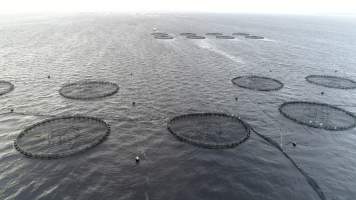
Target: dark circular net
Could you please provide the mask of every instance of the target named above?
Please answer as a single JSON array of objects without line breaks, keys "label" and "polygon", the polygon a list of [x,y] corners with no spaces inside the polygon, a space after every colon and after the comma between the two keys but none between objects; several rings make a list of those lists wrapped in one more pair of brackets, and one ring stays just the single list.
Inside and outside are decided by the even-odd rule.
[{"label": "dark circular net", "polygon": [[29,157],[47,159],[52,159],[66,157],[89,149],[103,142],[110,132],[110,127],[105,122],[98,118],[77,116],[71,116],[67,117],[62,117],[46,120],[31,126],[27,128],[19,134],[15,141],[15,148],[23,154]]},{"label": "dark circular net", "polygon": [[354,115],[349,112],[334,106],[327,104],[311,102],[302,102],[296,101],[294,102],[288,102],[281,105],[279,109],[280,113],[289,119],[300,124],[316,128],[324,129],[329,130],[344,130],[349,129],[355,127],[356,123],[356,119]]},{"label": "dark circular net", "polygon": [[191,39],[205,39],[205,37],[203,36],[193,35],[190,35],[186,36],[186,38]]},{"label": "dark circular net", "polygon": [[224,35],[222,33],[214,32],[209,32],[211,33],[206,33],[206,35],[214,35],[212,36]]},{"label": "dark circular net", "polygon": [[0,96],[10,92],[14,89],[14,85],[12,83],[5,81],[0,81]]},{"label": "dark circular net", "polygon": [[217,35],[216,38],[219,39],[235,39],[235,37],[231,36],[221,35]]},{"label": "dark circular net", "polygon": [[151,33],[151,35],[156,36],[168,36],[169,34],[161,32],[153,32],[155,33]]},{"label": "dark circular net", "polygon": [[334,76],[316,75],[310,75],[306,77],[306,80],[310,83],[326,87],[340,89],[355,89],[356,87],[356,82],[350,79],[345,78],[341,77]]},{"label": "dark circular net", "polygon": [[238,33],[234,33],[231,35],[242,36],[247,36],[251,34],[240,32],[236,32]]},{"label": "dark circular net", "polygon": [[249,89],[253,90],[262,91],[272,91],[281,89],[283,87],[283,83],[275,79],[270,78],[266,77],[256,76],[242,76],[232,79],[233,84],[234,84],[240,87]]},{"label": "dark circular net", "polygon": [[185,36],[193,36],[197,34],[194,33],[186,32],[184,33],[180,33],[180,35]]},{"label": "dark circular net", "polygon": [[172,119],[168,123],[168,130],[175,136],[180,140],[200,147],[207,148],[217,149],[228,148],[232,148],[242,143],[247,140],[250,134],[250,130],[238,117],[225,114],[221,113],[197,113],[193,114],[190,114],[178,116]]},{"label": "dark circular net", "polygon": [[153,37],[156,39],[174,39],[174,37],[167,35],[157,35]]},{"label": "dark circular net", "polygon": [[265,38],[261,36],[247,35],[246,34],[245,38],[252,39],[263,39]]},{"label": "dark circular net", "polygon": [[77,82],[64,85],[59,91],[59,93],[63,96],[67,98],[73,99],[86,100],[95,99],[110,96],[118,92],[119,88],[117,84],[109,82],[95,81],[79,81],[81,82]]}]

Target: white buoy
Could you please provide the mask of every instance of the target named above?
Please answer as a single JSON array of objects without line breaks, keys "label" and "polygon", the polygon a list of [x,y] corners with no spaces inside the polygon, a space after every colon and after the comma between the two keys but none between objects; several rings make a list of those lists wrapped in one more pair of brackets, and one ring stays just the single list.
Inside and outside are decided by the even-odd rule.
[{"label": "white buoy", "polygon": [[139,156],[136,156],[135,159],[135,160],[137,164],[140,160]]}]

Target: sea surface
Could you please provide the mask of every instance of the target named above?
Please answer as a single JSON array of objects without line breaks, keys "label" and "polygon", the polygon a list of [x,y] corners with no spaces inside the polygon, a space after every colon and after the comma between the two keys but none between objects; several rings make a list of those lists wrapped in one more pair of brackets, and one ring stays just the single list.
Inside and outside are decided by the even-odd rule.
[{"label": "sea surface", "polygon": [[[278,110],[279,105],[287,101],[303,100],[332,104],[356,114],[356,91],[325,88],[305,82],[305,77],[311,74],[334,75],[356,79],[356,20],[351,18],[308,16],[187,14],[112,14],[98,14],[1,16],[0,23],[0,79],[12,82],[16,86],[13,92],[0,96],[0,182],[0,200],[117,200],[121,199],[164,200],[170,199],[239,200],[294,200],[320,199],[319,195],[290,161],[275,147],[257,135],[252,133],[249,140],[235,148],[222,150],[200,148],[177,140],[167,129],[168,120],[178,115],[200,112],[222,112],[239,116],[259,133],[273,139],[318,185],[327,200],[351,200],[356,198],[356,134],[354,129],[343,131],[326,131],[297,124],[281,115]],[[105,142],[86,152],[66,158],[53,160],[43,160],[27,158],[15,150],[13,143],[18,134],[28,126],[54,116],[73,115],[79,114],[101,118],[111,126],[111,133]],[[58,91],[63,84],[82,80],[112,81],[120,86],[119,92],[112,96],[92,101],[83,101],[67,99],[59,95]],[[279,91],[261,92],[244,89],[232,84],[231,79],[244,75],[263,75],[280,80],[285,86]],[[204,40],[190,40],[178,34],[183,32],[193,32],[203,36],[208,32],[220,32],[230,36],[233,32],[245,32],[266,37],[262,40],[251,40],[241,37],[231,40],[216,39],[210,36]],[[152,36],[153,29],[173,35],[174,40],[156,40]],[[135,164],[135,156],[140,156],[142,162]],[[296,142],[296,148],[290,142]]]}]

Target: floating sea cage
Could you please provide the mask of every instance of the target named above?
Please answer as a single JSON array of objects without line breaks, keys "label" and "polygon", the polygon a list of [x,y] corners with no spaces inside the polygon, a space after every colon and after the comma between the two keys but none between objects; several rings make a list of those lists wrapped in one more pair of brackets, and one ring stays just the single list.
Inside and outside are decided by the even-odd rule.
[{"label": "floating sea cage", "polygon": [[245,37],[245,38],[250,39],[264,39],[264,37],[262,36],[248,35],[246,36]]},{"label": "floating sea cage", "polygon": [[159,36],[170,35],[168,33],[158,32],[155,32],[151,33],[151,35],[155,36]]},{"label": "floating sea cage", "polygon": [[325,75],[310,75],[305,78],[309,83],[310,83],[325,87],[339,89],[356,89],[356,82],[350,79],[342,77]]},{"label": "floating sea cage", "polygon": [[186,37],[186,38],[191,39],[204,39],[207,37],[195,35],[189,35],[187,36]]},{"label": "floating sea cage", "polygon": [[249,33],[237,32],[236,33],[232,33],[232,35],[239,36],[249,36],[250,34]]},{"label": "floating sea cage", "polygon": [[350,129],[356,127],[356,120],[355,116],[351,113],[335,106],[323,103],[312,102],[296,101],[288,102],[282,104],[279,108],[280,113],[287,118],[297,123],[311,127],[316,128],[334,131],[340,131]]},{"label": "floating sea cage", "polygon": [[226,35],[217,35],[216,38],[219,39],[235,39],[235,37]]},{"label": "floating sea cage", "polygon": [[119,88],[119,86],[115,83],[103,81],[80,81],[76,82],[63,85],[61,89],[59,91],[60,95],[61,95],[66,98],[80,100],[88,100],[97,99],[110,96],[113,95],[118,92]]},{"label": "floating sea cage", "polygon": [[195,113],[191,114],[188,114],[177,116],[168,121],[167,127],[171,134],[181,141],[200,147],[204,148],[215,149],[219,149],[232,148],[237,146],[243,143],[249,138],[250,134],[250,129],[239,117],[222,113]]},{"label": "floating sea cage", "polygon": [[196,34],[195,33],[185,32],[184,33],[180,33],[180,35],[185,36],[195,36]]},{"label": "floating sea cage", "polygon": [[110,133],[110,129],[109,125],[99,118],[84,116],[69,116],[65,117],[58,117],[46,120],[35,124],[23,130],[17,137],[14,143],[16,150],[28,157],[42,159],[54,159],[66,157],[86,151],[100,144],[107,138]]},{"label": "floating sea cage", "polygon": [[211,33],[206,33],[206,35],[212,36],[216,36],[223,35],[223,33],[215,32],[209,32]]},{"label": "floating sea cage", "polygon": [[161,35],[159,36],[154,36],[155,39],[173,39],[175,38],[169,35]]},{"label": "floating sea cage", "polygon": [[5,81],[0,81],[0,96],[8,93],[12,91],[13,89],[14,91],[14,86],[11,82]]},{"label": "floating sea cage", "polygon": [[283,84],[283,83],[276,79],[266,77],[251,75],[249,76],[240,76],[233,79],[232,78],[232,83],[240,87],[252,90],[259,91],[274,91],[282,89],[284,85]]}]

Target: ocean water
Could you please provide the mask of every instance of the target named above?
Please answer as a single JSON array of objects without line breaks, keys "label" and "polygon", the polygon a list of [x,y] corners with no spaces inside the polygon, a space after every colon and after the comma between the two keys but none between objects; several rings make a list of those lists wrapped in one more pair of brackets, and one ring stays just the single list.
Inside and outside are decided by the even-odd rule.
[{"label": "ocean water", "polygon": [[[239,116],[261,134],[273,139],[319,186],[326,199],[335,200],[348,200],[356,198],[356,135],[354,129],[334,132],[302,126],[287,119],[279,113],[278,108],[283,102],[296,100],[313,101],[332,104],[356,114],[356,91],[325,88],[305,82],[305,76],[312,74],[334,75],[356,79],[356,20],[350,18],[328,17],[195,14],[80,14],[57,16],[2,16],[0,22],[0,80],[12,81],[16,90],[0,97],[0,144],[0,200],[51,199],[77,200],[96,199],[106,200],[119,199],[257,199],[283,200],[288,199],[320,199],[319,195],[290,161],[276,148],[254,133],[249,140],[233,149],[220,150],[204,149],[178,141],[167,129],[167,121],[174,116],[198,112],[222,112]],[[101,118],[111,125],[111,134],[105,142],[87,152],[58,160],[42,160],[26,158],[14,149],[13,142],[17,135],[28,126],[54,116],[73,115],[79,114]],[[116,95],[93,101],[77,101],[64,98],[57,93],[63,84],[85,79],[110,81],[119,84],[120,90]],[[259,92],[240,88],[232,84],[231,79],[243,75],[260,75],[275,78],[285,84],[282,90],[270,92]],[[190,40],[178,35],[182,32],[193,32],[202,35],[208,32],[220,32],[229,35],[234,32],[246,32],[263,36],[264,40],[250,40],[239,37],[233,40],[219,40],[209,36],[206,40]],[[156,40],[150,34],[154,29],[171,34],[175,40]],[[134,159],[138,155],[143,159],[137,165]],[[298,145],[294,148],[291,141]],[[7,112],[14,108],[14,113]]]}]

